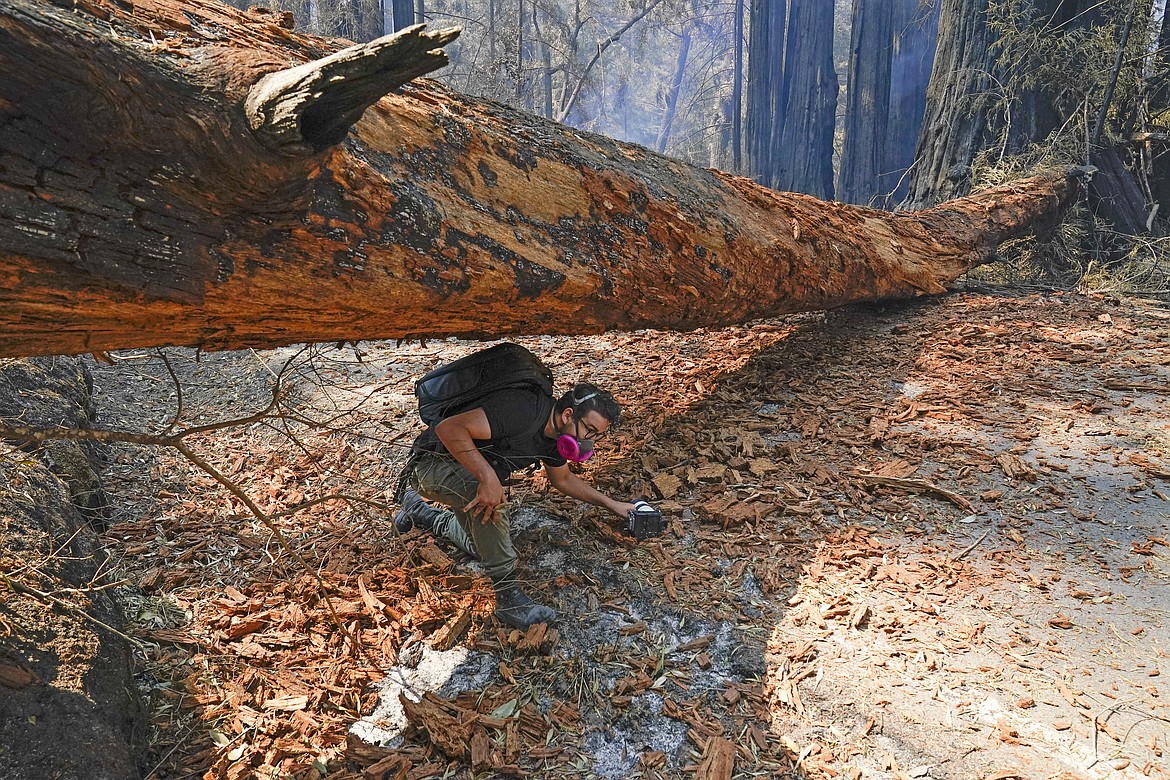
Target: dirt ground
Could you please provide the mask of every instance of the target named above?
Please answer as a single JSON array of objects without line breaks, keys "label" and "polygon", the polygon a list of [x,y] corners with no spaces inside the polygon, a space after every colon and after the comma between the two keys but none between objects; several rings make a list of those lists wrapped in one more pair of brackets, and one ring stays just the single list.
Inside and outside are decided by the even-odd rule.
[{"label": "dirt ground", "polygon": [[[1170,419],[1165,406],[1170,368],[1170,311],[1151,301],[973,288],[940,298],[798,316],[720,331],[519,339],[552,366],[560,390],[579,377],[613,389],[628,417],[584,471],[605,491],[651,498],[672,520],[660,541],[635,544],[615,531],[619,521],[550,493],[540,475],[513,486],[518,544],[529,586],[561,614],[549,632],[505,632],[491,617],[490,589],[474,564],[418,531],[397,538],[391,530],[393,480],[418,429],[411,380],[477,346],[457,341],[215,354],[168,350],[169,367],[152,354],[120,354],[115,365],[93,367],[105,425],[156,432],[248,417],[242,424],[190,435],[190,449],[238,488],[236,496],[171,448],[116,447],[104,479],[120,510],[104,539],[134,587],[120,593],[146,649],[140,682],[154,716],[152,777],[491,777],[1126,778],[1170,776],[1170,656]],[[271,414],[249,418],[267,406],[277,376],[285,393]]]},{"label": "dirt ground", "polygon": [[[58,440],[37,447],[0,440],[0,780],[123,780],[143,774],[137,762],[146,732],[134,692],[129,644],[120,633],[121,609],[104,588],[105,557],[91,525],[101,525],[106,500],[92,465],[101,459],[100,447]],[[0,360],[0,423],[83,428],[91,424],[87,376],[76,357]]]}]

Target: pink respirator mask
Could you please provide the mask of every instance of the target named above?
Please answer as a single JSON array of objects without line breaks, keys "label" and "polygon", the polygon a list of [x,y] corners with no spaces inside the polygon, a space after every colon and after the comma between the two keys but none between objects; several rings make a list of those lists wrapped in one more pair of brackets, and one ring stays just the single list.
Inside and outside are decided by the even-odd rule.
[{"label": "pink respirator mask", "polygon": [[577,463],[582,463],[588,460],[593,454],[593,441],[589,439],[580,439],[568,434],[561,434],[557,440],[557,451],[560,456]]},{"label": "pink respirator mask", "polygon": [[[560,456],[577,463],[582,463],[586,461],[592,456],[594,449],[594,443],[592,439],[584,439],[568,434],[561,434],[557,439],[557,451]],[[580,399],[573,398],[574,433],[579,433],[580,421],[577,416],[576,407],[597,395],[597,393],[591,393]]]}]

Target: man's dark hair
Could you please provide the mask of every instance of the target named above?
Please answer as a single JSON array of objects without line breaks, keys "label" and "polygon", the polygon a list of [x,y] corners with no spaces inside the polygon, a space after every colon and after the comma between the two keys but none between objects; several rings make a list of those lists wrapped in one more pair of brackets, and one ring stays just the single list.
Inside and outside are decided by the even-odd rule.
[{"label": "man's dark hair", "polygon": [[556,402],[555,413],[559,415],[566,409],[573,408],[578,419],[592,411],[596,411],[609,422],[612,427],[619,424],[621,420],[621,408],[610,392],[600,389],[591,383],[577,383],[571,391],[567,392]]}]

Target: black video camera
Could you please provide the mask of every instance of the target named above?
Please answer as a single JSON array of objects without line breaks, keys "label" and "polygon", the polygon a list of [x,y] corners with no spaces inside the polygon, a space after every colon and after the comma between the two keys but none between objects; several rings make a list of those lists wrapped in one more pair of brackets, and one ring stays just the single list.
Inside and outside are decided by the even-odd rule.
[{"label": "black video camera", "polygon": [[627,532],[639,541],[659,536],[666,530],[666,524],[662,512],[656,509],[644,500],[636,500],[634,503],[635,509],[630,511],[627,516]]}]

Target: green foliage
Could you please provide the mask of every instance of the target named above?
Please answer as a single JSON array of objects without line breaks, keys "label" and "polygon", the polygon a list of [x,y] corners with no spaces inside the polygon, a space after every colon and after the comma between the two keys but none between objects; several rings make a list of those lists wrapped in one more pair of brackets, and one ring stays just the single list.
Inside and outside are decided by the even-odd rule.
[{"label": "green foliage", "polygon": [[[1076,125],[1083,139],[1088,139],[1116,70],[1117,84],[1107,109],[1104,141],[1116,141],[1128,136],[1145,118],[1145,103],[1156,43],[1152,38],[1149,2],[1098,3],[1067,20],[1055,20],[1049,7],[1055,4],[1038,0],[990,0],[987,23],[997,41],[995,89],[991,97],[990,115],[1005,118],[1002,131],[1010,136],[1012,122],[1030,107],[1043,123],[1048,113],[1055,118],[1055,126]],[[1127,25],[1131,33],[1119,63],[1118,48]]]},{"label": "green foliage", "polygon": [[1082,127],[1072,123],[1066,123],[1050,134],[1042,143],[1032,143],[1008,155],[1004,144],[981,151],[972,163],[972,190],[978,190],[1002,185],[1044,169],[1083,165],[1085,152]]},{"label": "green foliage", "polygon": [[1077,205],[1052,234],[1038,239],[1018,239],[1004,243],[999,250],[998,261],[971,271],[970,278],[1001,284],[1022,285],[1033,284],[1074,289],[1090,269],[1090,262],[1083,248],[1091,238],[1091,215],[1085,207]]},{"label": "green foliage", "polygon": [[[1117,47],[1119,19],[1088,26],[1077,23],[1077,18],[1057,26],[1036,0],[991,0],[988,11],[989,26],[997,41],[996,64],[1001,75],[1002,100],[1019,100],[1026,91],[1042,91],[1062,117],[1071,117],[1087,108],[1091,111],[1098,107],[1113,69]],[[1102,13],[1122,16],[1121,3],[1103,4]]]},{"label": "green foliage", "polygon": [[[988,18],[996,43],[993,89],[981,97],[996,142],[976,157],[971,170],[973,189],[994,186],[1046,167],[1084,165],[1091,158],[1092,138],[1111,81],[1116,73],[1116,85],[1105,111],[1101,146],[1123,145],[1134,131],[1154,126],[1165,117],[1149,116],[1148,98],[1163,61],[1158,60],[1148,2],[1096,3],[1068,19],[1056,19],[1052,6],[1060,5],[1042,0],[990,0]],[[1001,248],[1003,260],[978,273],[990,280],[1124,291],[1166,289],[1170,280],[1170,262],[1165,241],[1119,234],[1083,206],[1077,207],[1053,236],[1038,241],[1014,242]],[[1118,50],[1127,24],[1130,36],[1119,59]]]},{"label": "green foliage", "polygon": [[1098,218],[1082,203],[1074,207],[1051,235],[1030,239],[1012,240],[1000,246],[998,261],[971,271],[970,278],[994,283],[1017,285],[1035,284],[1085,292],[1107,292],[1170,295],[1170,237],[1120,235]]}]

